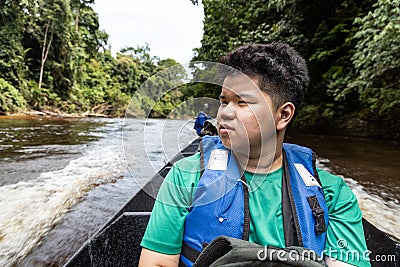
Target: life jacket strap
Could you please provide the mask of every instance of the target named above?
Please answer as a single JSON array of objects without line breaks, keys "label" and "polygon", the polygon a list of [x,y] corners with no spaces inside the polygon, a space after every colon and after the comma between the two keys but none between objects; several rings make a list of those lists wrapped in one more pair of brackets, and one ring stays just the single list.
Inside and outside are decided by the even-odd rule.
[{"label": "life jacket strap", "polygon": [[283,219],[284,233],[285,243],[286,247],[293,246],[303,246],[303,241],[301,233],[300,224],[298,218],[295,204],[295,200],[292,192],[292,188],[290,180],[290,174],[286,152],[285,150],[282,150],[283,160],[282,188],[282,211]]},{"label": "life jacket strap", "polygon": [[177,266],[182,267],[187,267],[187,266],[183,261],[181,256],[179,260],[179,265]]},{"label": "life jacket strap", "polygon": [[246,240],[247,241],[249,240],[250,230],[250,220],[249,201],[249,186],[245,181],[246,179],[244,174],[242,174],[241,180],[244,184],[243,188],[244,200],[244,220],[243,229],[242,240]]},{"label": "life jacket strap", "polygon": [[195,262],[198,257],[199,256],[201,252],[200,252],[188,245],[184,242],[182,244],[181,253],[183,256],[192,262]]},{"label": "life jacket strap", "polygon": [[315,220],[315,227],[314,227],[317,234],[321,234],[325,232],[326,232],[327,229],[324,217],[324,212],[320,206],[320,205],[316,196],[311,196],[307,198],[313,214],[313,216]]}]

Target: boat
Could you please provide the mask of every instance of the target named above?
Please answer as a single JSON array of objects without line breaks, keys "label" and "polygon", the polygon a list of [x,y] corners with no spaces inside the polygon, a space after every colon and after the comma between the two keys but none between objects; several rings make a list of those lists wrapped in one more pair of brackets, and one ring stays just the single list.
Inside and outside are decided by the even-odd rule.
[{"label": "boat", "polygon": [[[173,163],[183,158],[195,154],[198,150],[200,137],[188,145],[169,162],[136,194],[103,226],[88,240],[84,244],[78,251],[64,266],[66,267],[91,266],[95,267],[110,266],[138,266],[139,259],[141,250],[140,243],[148,222],[155,199],[150,195],[156,195],[164,178],[172,167]],[[377,228],[363,218],[364,232],[368,248],[371,252],[370,257],[372,266],[400,266],[400,242]],[[374,260],[372,259],[379,259],[379,261]]]}]

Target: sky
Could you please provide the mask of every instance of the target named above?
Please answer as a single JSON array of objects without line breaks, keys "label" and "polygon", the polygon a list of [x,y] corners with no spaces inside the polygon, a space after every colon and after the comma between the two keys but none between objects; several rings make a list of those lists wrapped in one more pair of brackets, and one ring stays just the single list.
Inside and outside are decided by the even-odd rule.
[{"label": "sky", "polygon": [[203,34],[203,8],[201,4],[194,6],[190,0],[96,0],[93,8],[99,15],[100,29],[105,30],[108,34],[112,53],[116,54],[121,48],[129,46],[131,47],[144,46],[147,42],[150,47],[150,55],[157,56],[162,59],[171,58],[182,64],[190,63],[189,62],[193,56],[192,48],[197,48],[201,46],[200,42]]}]

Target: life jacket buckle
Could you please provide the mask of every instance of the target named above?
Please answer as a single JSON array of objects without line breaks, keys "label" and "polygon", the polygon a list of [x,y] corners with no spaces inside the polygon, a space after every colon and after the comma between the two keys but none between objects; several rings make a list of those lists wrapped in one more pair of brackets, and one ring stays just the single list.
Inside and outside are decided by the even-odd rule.
[{"label": "life jacket buckle", "polygon": [[327,228],[325,221],[324,214],[324,212],[320,206],[320,205],[316,196],[312,196],[307,198],[312,211],[313,215],[315,219],[315,227],[314,227],[317,234],[321,234],[325,232],[326,232]]}]

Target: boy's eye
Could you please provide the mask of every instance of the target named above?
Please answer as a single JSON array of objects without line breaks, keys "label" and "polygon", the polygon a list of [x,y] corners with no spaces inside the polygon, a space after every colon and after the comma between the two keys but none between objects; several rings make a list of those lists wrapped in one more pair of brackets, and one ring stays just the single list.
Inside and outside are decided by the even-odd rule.
[{"label": "boy's eye", "polygon": [[247,102],[243,100],[241,100],[237,102],[239,103],[237,104],[247,104]]}]

